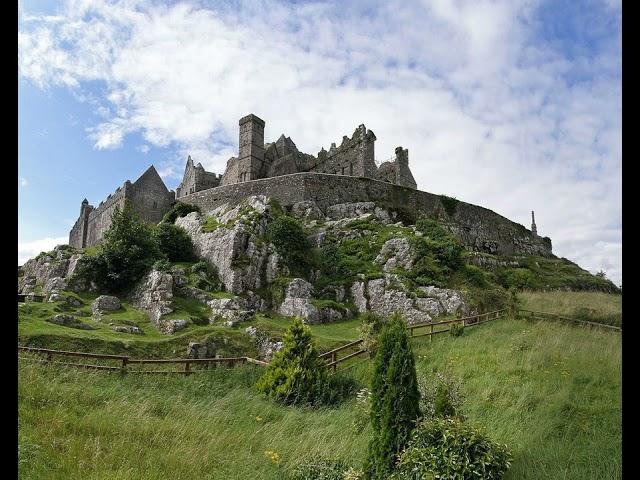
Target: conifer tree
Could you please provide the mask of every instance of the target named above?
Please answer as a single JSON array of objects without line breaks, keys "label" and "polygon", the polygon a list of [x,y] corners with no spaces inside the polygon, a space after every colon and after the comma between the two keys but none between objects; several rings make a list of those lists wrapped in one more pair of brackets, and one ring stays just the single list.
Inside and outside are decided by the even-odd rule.
[{"label": "conifer tree", "polygon": [[322,401],[328,387],[328,375],[326,365],[319,356],[313,343],[310,329],[299,318],[295,318],[293,322],[284,334],[283,347],[274,357],[259,380],[256,386],[258,390],[286,404],[315,404]]},{"label": "conifer tree", "polygon": [[384,479],[392,472],[395,461],[409,441],[411,433],[419,416],[419,394],[414,360],[405,323],[397,313],[390,320],[389,324],[382,330],[375,359],[372,383],[371,417],[373,436],[369,444],[368,457],[365,466],[365,473],[368,479]]}]

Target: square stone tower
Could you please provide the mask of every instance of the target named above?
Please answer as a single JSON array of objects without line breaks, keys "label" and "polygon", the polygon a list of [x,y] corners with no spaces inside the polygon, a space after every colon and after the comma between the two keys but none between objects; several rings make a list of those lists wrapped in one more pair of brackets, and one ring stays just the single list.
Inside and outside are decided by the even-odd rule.
[{"label": "square stone tower", "polygon": [[259,178],[260,173],[263,168],[264,156],[264,130],[265,122],[255,115],[250,114],[240,119],[239,124],[239,155],[237,163],[237,182],[243,182]]}]

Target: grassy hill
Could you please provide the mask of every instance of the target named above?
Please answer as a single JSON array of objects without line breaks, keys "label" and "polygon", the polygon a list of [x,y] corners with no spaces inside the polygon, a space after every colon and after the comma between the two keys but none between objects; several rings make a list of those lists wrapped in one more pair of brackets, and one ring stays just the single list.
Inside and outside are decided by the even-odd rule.
[{"label": "grassy hill", "polygon": [[[280,406],[258,395],[252,386],[260,374],[260,367],[248,366],[232,370],[218,369],[187,377],[121,375],[62,369],[19,361],[19,478],[100,479],[171,478],[282,479],[299,463],[322,457],[340,458],[359,468],[370,436],[365,415],[354,398],[337,408],[313,410]],[[463,380],[464,410],[470,421],[485,427],[491,437],[510,446],[515,456],[507,479],[621,479],[621,336],[617,334],[556,323],[506,319],[467,329],[462,337],[439,336],[431,343],[425,339],[412,340],[419,376],[445,371]],[[352,340],[356,324],[346,323],[315,327],[314,333],[320,341]],[[353,377],[364,386],[368,386],[371,362],[361,358],[342,372]],[[255,320],[283,328],[282,319],[263,318]],[[527,306],[539,305],[541,300],[529,296]]]}]

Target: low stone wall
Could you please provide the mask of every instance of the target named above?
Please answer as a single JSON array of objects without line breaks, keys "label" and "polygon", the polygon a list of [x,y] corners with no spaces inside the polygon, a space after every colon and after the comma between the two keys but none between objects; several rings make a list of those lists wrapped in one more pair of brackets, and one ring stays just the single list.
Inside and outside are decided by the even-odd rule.
[{"label": "low stone wall", "polygon": [[437,195],[368,178],[314,173],[297,173],[287,175],[222,186],[194,193],[180,198],[180,202],[198,205],[204,213],[226,203],[236,203],[251,195],[263,195],[277,199],[284,208],[302,201],[315,201],[321,211],[334,204],[362,202],[373,202],[382,207],[396,210],[405,218],[421,214],[436,217],[468,247],[474,250],[502,255],[523,254],[551,255],[551,241],[535,235],[528,229],[488,209]]}]

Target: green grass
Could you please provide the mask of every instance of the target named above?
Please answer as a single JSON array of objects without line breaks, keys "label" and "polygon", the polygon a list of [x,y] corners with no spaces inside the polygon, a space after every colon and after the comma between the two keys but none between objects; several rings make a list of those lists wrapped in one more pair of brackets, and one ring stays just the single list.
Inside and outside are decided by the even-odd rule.
[{"label": "green grass", "polygon": [[[21,478],[127,478],[169,478],[282,479],[297,464],[321,457],[339,458],[359,468],[366,452],[369,432],[353,426],[362,416],[353,399],[335,409],[309,410],[280,406],[260,396],[251,388],[261,370],[251,366],[205,372],[189,377],[146,377],[68,370],[21,361],[19,365],[19,445]],[[593,330],[559,323],[504,319],[464,330],[464,335],[455,339],[446,334],[412,341],[419,375],[445,370],[463,379],[464,411],[470,422],[485,428],[492,439],[508,444],[515,456],[507,479],[621,479],[621,338],[619,333]],[[318,341],[350,337],[356,330],[356,322],[311,326]],[[363,357],[344,371],[365,385],[369,382],[371,363]],[[260,316],[256,322],[276,328],[285,328],[285,319]],[[281,459],[278,466],[264,454],[268,450],[277,452]]]},{"label": "green grass", "polygon": [[[255,348],[249,338],[238,330],[231,330],[221,326],[204,324],[203,318],[208,317],[208,307],[188,298],[173,297],[177,309],[169,318],[197,319],[201,324],[192,323],[184,330],[172,335],[161,334],[150,321],[147,315],[124,301],[122,310],[103,315],[101,322],[91,318],[91,302],[96,296],[89,294],[81,294],[84,305],[77,308],[66,307],[64,302],[31,302],[19,304],[18,311],[18,341],[20,345],[52,349],[114,354],[125,354],[136,358],[181,357],[185,356],[187,344],[191,341],[205,341],[210,338],[218,339],[219,353],[225,355],[256,355]],[[96,330],[81,330],[53,324],[45,320],[59,313],[67,313],[78,315],[79,320],[92,326]],[[136,325],[144,331],[146,335],[139,335],[115,332],[112,328],[117,325]]]},{"label": "green grass", "polygon": [[522,301],[522,308],[530,310],[561,314],[579,319],[612,325],[621,326],[622,322],[622,295],[609,294],[598,292],[544,292],[526,291],[519,294]]}]

